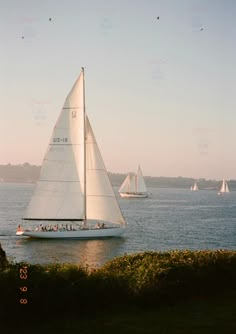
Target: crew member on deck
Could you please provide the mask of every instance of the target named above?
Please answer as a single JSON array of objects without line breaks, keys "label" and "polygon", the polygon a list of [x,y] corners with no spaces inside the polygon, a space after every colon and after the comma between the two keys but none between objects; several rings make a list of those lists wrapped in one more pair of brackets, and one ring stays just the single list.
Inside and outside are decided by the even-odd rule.
[{"label": "crew member on deck", "polygon": [[18,225],[17,232],[22,232],[23,230],[21,226],[22,225]]}]

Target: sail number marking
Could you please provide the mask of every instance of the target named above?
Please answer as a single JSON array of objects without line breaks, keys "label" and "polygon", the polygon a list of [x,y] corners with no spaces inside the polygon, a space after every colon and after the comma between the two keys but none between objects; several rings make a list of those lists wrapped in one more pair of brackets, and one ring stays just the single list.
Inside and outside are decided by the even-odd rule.
[{"label": "sail number marking", "polygon": [[65,138],[56,137],[54,139],[53,137],[53,142],[56,143],[67,143],[68,142],[68,138],[64,137]]},{"label": "sail number marking", "polygon": [[24,286],[20,286],[20,288],[19,288],[21,292],[22,293],[25,295],[21,296],[23,298],[20,298],[19,302],[23,305],[24,305],[28,303],[28,299],[26,298],[25,294],[28,290],[28,287],[26,285],[26,281],[28,278],[28,267],[26,266],[22,266],[24,267],[20,268],[19,272],[19,276],[20,280],[24,281]]}]

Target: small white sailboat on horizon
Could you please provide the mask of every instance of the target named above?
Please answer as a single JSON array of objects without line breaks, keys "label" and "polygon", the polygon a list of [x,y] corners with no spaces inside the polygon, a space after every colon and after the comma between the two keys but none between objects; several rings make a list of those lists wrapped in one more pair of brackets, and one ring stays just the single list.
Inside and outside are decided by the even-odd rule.
[{"label": "small white sailboat on horizon", "polygon": [[148,197],[148,194],[146,186],[142,172],[140,167],[139,165],[137,174],[133,173],[129,173],[122,184],[118,191],[121,197],[132,198],[144,198]]},{"label": "small white sailboat on horizon", "polygon": [[85,109],[84,67],[81,72],[73,87],[67,97],[53,131],[42,166],[39,179],[37,183],[32,197],[27,207],[23,221],[27,221],[37,226],[33,228],[25,229],[20,226],[15,234],[34,238],[61,239],[85,239],[111,237],[119,237],[124,233],[126,225],[117,201],[100,152]]},{"label": "small white sailboat on horizon", "polygon": [[193,191],[198,191],[199,189],[197,183],[197,182],[196,180],[193,186],[191,186],[190,190]]},{"label": "small white sailboat on horizon", "polygon": [[225,193],[229,193],[229,188],[227,183],[228,182],[223,179],[221,187],[219,193],[218,191],[218,195],[221,195]]}]

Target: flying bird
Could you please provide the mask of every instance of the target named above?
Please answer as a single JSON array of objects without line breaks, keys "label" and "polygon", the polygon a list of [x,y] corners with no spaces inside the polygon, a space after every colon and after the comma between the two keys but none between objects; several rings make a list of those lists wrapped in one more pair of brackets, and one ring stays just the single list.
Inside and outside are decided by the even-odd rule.
[{"label": "flying bird", "polygon": [[51,17],[50,19],[49,17],[49,21],[52,21]]},{"label": "flying bird", "polygon": [[157,19],[158,21],[160,17],[158,15]]},{"label": "flying bird", "polygon": [[24,36],[22,36],[22,39],[24,39]]},{"label": "flying bird", "polygon": [[200,31],[203,31],[205,29],[201,28]]}]

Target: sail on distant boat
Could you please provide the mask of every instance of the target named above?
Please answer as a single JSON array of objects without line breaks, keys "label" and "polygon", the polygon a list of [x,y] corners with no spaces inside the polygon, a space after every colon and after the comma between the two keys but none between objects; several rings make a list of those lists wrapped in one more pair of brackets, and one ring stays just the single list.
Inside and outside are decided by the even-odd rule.
[{"label": "sail on distant boat", "polygon": [[142,172],[140,166],[139,166],[137,174],[133,173],[129,173],[118,191],[119,192],[121,197],[125,197],[129,198],[134,197],[139,198],[143,198],[148,197],[148,194],[146,186]]},{"label": "sail on distant boat", "polygon": [[197,182],[196,180],[193,186],[191,186],[190,190],[193,191],[198,191],[199,190],[198,187]]},{"label": "sail on distant boat", "polygon": [[19,225],[17,235],[39,238],[93,238],[116,237],[123,234],[126,226],[111,184],[90,123],[85,111],[85,99],[84,68],[67,97],[53,131],[45,157],[43,162],[39,179],[36,185],[34,193],[27,208],[23,221],[34,222],[39,225],[35,229],[24,230]]},{"label": "sail on distant boat", "polygon": [[229,188],[227,182],[223,179],[221,187],[219,193],[218,191],[218,195],[220,195],[224,193],[229,193]]}]

